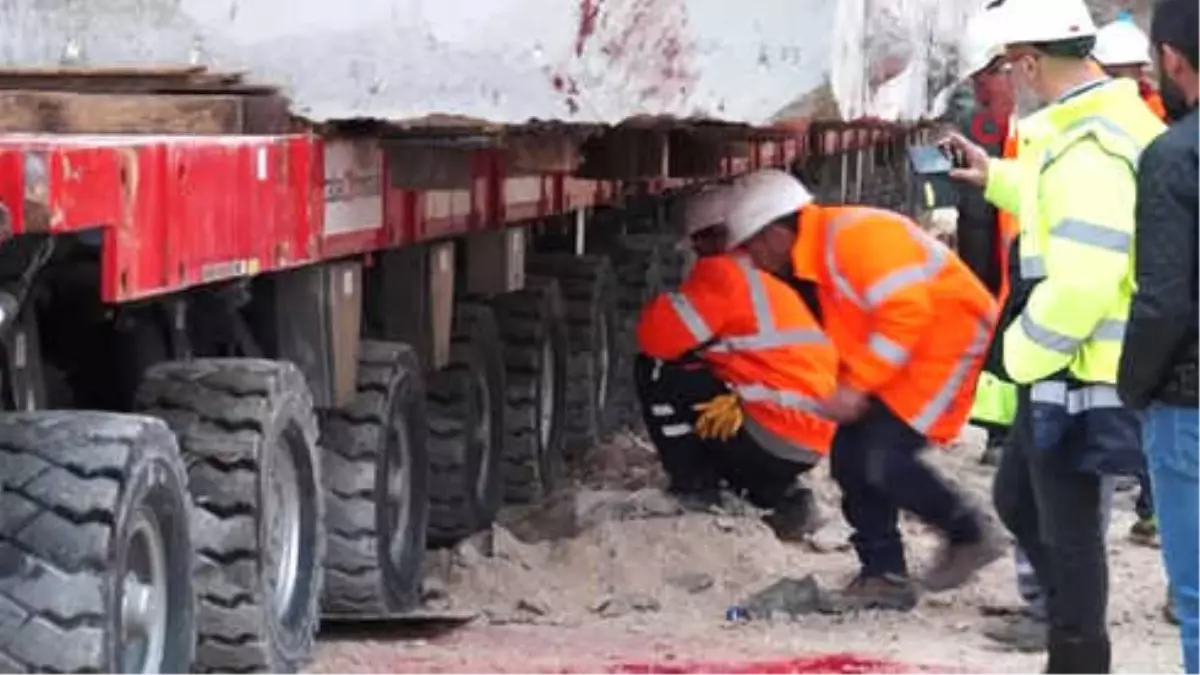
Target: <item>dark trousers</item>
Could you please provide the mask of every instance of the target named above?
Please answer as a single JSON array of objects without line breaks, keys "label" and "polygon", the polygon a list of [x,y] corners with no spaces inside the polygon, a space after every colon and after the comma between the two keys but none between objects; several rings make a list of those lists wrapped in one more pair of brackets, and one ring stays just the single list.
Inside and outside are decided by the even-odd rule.
[{"label": "dark trousers", "polygon": [[648,434],[658,453],[662,465],[670,480],[670,490],[675,493],[695,495],[716,493],[722,486],[742,495],[755,506],[765,509],[775,509],[795,486],[797,477],[813,467],[809,464],[789,461],[765,451],[743,429],[728,441],[700,439],[693,430],[697,415],[692,406],[730,391],[701,360],[695,359],[676,362],[662,362],[640,354],[635,361],[635,384]]},{"label": "dark trousers", "polygon": [[[1033,442],[1028,389],[1021,388],[1012,440],[1002,455],[995,479],[993,498],[998,515],[1025,552],[1046,595],[1051,638],[1050,647],[1051,672],[1107,672],[1109,647],[1106,623],[1108,576],[1104,537],[1104,517],[1102,511],[1102,476],[1096,473],[1073,469],[1070,464],[1055,460],[1054,449],[1037,449]],[[1055,666],[1058,654],[1081,653],[1091,661],[1077,670],[1068,665]]]},{"label": "dark trousers", "polygon": [[862,575],[908,574],[898,520],[900,509],[913,513],[926,523],[940,530],[955,543],[977,541],[982,535],[975,513],[943,478],[918,457],[928,441],[879,401],[872,399],[866,413],[855,422],[841,426],[834,439],[831,457],[833,477],[841,489],[843,515],[854,530],[851,540],[862,566]]},{"label": "dark trousers", "polygon": [[1138,518],[1142,520],[1147,520],[1154,517],[1153,494],[1152,486],[1149,476],[1148,471],[1143,471],[1138,474],[1139,492],[1135,502],[1135,512]]}]

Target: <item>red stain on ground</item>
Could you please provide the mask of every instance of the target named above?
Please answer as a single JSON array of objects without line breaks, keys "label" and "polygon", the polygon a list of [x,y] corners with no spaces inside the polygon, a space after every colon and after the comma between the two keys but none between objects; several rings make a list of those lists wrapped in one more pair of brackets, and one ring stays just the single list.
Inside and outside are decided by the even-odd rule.
[{"label": "red stain on ground", "polygon": [[338,664],[336,670],[324,669],[319,672],[469,673],[552,673],[562,675],[585,673],[610,673],[614,675],[686,675],[706,673],[785,675],[804,673],[820,673],[844,675],[895,673],[921,673],[936,674],[968,671],[876,659],[850,654],[831,654],[827,655],[767,660],[677,660],[618,662],[594,661],[586,658],[579,662],[569,661],[569,666],[556,659],[548,660],[543,658],[491,660],[479,661],[472,659],[451,662],[444,658],[390,659],[360,661]]},{"label": "red stain on ground", "polygon": [[782,675],[800,673],[862,674],[875,673],[928,673],[953,672],[949,670],[875,659],[849,654],[831,654],[822,656],[751,662],[677,661],[666,663],[626,663],[610,668],[607,672],[625,675],[648,675],[652,674],[677,675],[696,673],[713,673]]}]

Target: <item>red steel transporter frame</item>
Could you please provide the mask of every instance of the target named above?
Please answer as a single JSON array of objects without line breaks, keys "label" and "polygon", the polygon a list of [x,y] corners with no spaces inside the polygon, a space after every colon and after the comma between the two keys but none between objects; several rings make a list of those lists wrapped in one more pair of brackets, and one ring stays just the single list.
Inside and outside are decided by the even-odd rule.
[{"label": "red steel transporter frame", "polygon": [[[106,302],[128,302],[185,290],[196,285],[297,267],[325,260],[453,238],[612,203],[622,188],[620,181],[576,179],[566,172],[511,176],[502,151],[491,149],[461,151],[446,161],[461,160],[465,185],[446,189],[396,187],[390,167],[411,162],[402,149],[385,152],[386,144],[376,139],[325,139],[317,135],[192,137],[188,136],[77,136],[42,134],[0,136],[0,203],[4,204],[8,235],[102,232],[103,244],[102,298]],[[720,176],[763,166],[787,166],[797,158],[801,142],[795,138],[751,142],[747,157],[721,157]],[[692,181],[662,179],[646,183],[652,193]]]},{"label": "red steel transporter frame", "polygon": [[4,413],[0,419],[0,671],[294,671],[310,656],[320,616],[386,616],[418,607],[423,554],[488,526],[502,501],[535,501],[553,490],[564,463],[612,428],[637,421],[628,372],[633,318],[640,302],[684,273],[665,206],[692,185],[770,165],[800,169],[824,198],[901,206],[907,199],[901,152],[914,130],[865,122],[784,132],[715,127],[572,129],[430,139],[389,133],[183,136],[0,134],[0,352]]}]

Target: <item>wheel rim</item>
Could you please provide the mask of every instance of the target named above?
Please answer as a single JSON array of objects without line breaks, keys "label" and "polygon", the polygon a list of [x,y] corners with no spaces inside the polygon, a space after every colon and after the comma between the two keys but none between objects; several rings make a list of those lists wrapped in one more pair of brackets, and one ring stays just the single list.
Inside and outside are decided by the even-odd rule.
[{"label": "wheel rim", "polygon": [[399,567],[406,552],[406,536],[411,518],[411,508],[409,496],[411,492],[411,441],[405,419],[398,409],[393,409],[390,422],[387,428],[387,500],[390,523],[388,546],[388,559],[394,570]]},{"label": "wheel rim", "polygon": [[122,671],[128,673],[161,673],[166,653],[168,615],[168,578],[166,544],[158,521],[148,507],[142,507],[135,516],[126,543],[126,573],[123,583],[121,603],[122,613]]},{"label": "wheel rim", "polygon": [[597,391],[597,406],[602,408],[606,405],[609,385],[610,350],[608,326],[608,318],[606,314],[600,313],[597,323],[598,333],[598,346],[595,351],[596,357],[596,366],[598,374]]},{"label": "wheel rim", "polygon": [[278,453],[276,462],[272,469],[270,481],[270,544],[269,557],[274,610],[281,621],[286,620],[293,603],[299,575],[301,547],[301,508],[297,469],[293,448],[285,439],[283,451]]},{"label": "wheel rim", "polygon": [[478,424],[474,430],[474,441],[480,452],[475,488],[476,496],[479,503],[485,503],[488,497],[491,468],[489,458],[491,454],[491,443],[492,415],[491,404],[489,396],[488,378],[481,372],[470,378],[472,391],[468,393],[478,413]]},{"label": "wheel rim", "polygon": [[539,436],[540,450],[544,452],[549,448],[553,430],[555,405],[557,396],[555,374],[555,350],[551,340],[547,339],[543,342],[541,351],[538,395],[539,411]]}]

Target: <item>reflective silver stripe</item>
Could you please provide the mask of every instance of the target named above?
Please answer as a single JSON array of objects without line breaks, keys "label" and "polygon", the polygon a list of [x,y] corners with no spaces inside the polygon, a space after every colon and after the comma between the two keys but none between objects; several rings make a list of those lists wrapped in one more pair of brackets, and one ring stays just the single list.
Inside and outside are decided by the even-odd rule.
[{"label": "reflective silver stripe", "polygon": [[907,361],[910,355],[907,349],[881,334],[877,333],[873,333],[869,336],[868,343],[868,347],[873,354],[892,365],[898,367],[904,365]]},{"label": "reflective silver stripe", "polygon": [[1083,343],[1090,340],[1123,342],[1127,322],[1121,320],[1107,319],[1101,321],[1087,338],[1080,339],[1065,335],[1036,323],[1027,312],[1023,312],[1020,317],[1020,327],[1035,344],[1046,349],[1065,355],[1074,355]]},{"label": "reflective silver stripe", "polygon": [[1045,278],[1047,274],[1044,258],[1039,255],[1034,256],[1025,256],[1020,259],[1020,264],[1021,278],[1024,280],[1035,280]]},{"label": "reflective silver stripe", "polygon": [[[1124,129],[1107,118],[1102,116],[1089,116],[1077,120],[1066,127],[1059,132],[1060,137],[1064,137],[1084,127],[1101,127],[1114,136],[1126,142],[1129,146],[1128,154],[1117,155],[1127,163],[1132,171],[1136,172],[1144,146]],[[1095,135],[1093,130],[1071,143],[1058,149],[1058,154],[1053,153],[1056,148],[1046,148],[1040,172],[1044,173],[1053,165],[1062,154],[1062,150],[1088,135]]]},{"label": "reflective silver stripe", "polygon": [[1022,312],[1019,320],[1021,328],[1031,341],[1039,346],[1054,352],[1070,356],[1077,351],[1083,340],[1062,334],[1037,324],[1027,312]]},{"label": "reflective silver stripe", "polygon": [[804,344],[827,344],[827,339],[823,333],[815,329],[791,329],[771,333],[746,336],[734,336],[725,338],[719,343],[711,347],[709,351],[720,352],[727,352],[735,350],[747,351],[760,350]]},{"label": "reflective silver stripe", "polygon": [[830,223],[826,236],[825,256],[827,268],[837,290],[843,295],[860,308],[864,307],[864,302],[857,294],[849,282],[841,273],[838,267],[835,252],[834,239],[836,232],[847,224],[859,219],[857,214],[852,213],[841,216]]},{"label": "reflective silver stripe", "polygon": [[759,384],[748,384],[735,387],[735,390],[743,400],[748,402],[771,403],[784,407],[811,413],[819,413],[821,409],[819,402],[815,399],[806,395],[793,391],[775,389]]},{"label": "reflective silver stripe", "polygon": [[822,332],[816,329],[798,328],[794,329],[776,330],[774,317],[771,311],[767,290],[762,275],[767,273],[758,270],[749,259],[740,256],[735,259],[745,278],[749,292],[757,332],[750,335],[739,335],[722,338],[719,342],[709,347],[709,352],[726,353],[733,351],[753,351],[804,344],[826,344],[827,339]]},{"label": "reflective silver stripe", "polygon": [[913,265],[895,270],[874,283],[867,290],[863,297],[868,305],[873,307],[878,305],[889,296],[898,291],[928,278],[925,265]]},{"label": "reflective silver stripe", "polygon": [[[927,259],[923,263],[906,266],[888,273],[878,280],[860,297],[838,267],[835,253],[834,238],[838,230],[855,222],[863,216],[860,209],[839,217],[830,223],[826,237],[825,259],[827,268],[837,290],[861,309],[866,309],[875,306],[892,293],[909,285],[930,279],[940,271],[947,259],[945,247],[930,235],[906,220],[901,222],[921,247],[926,251]],[[897,216],[888,212],[871,209],[866,210],[893,218]]]},{"label": "reflective silver stripe", "polygon": [[694,340],[699,343],[703,343],[712,338],[713,334],[705,321],[688,298],[680,293],[673,292],[666,294],[678,316],[691,333]]},{"label": "reflective silver stripe", "polygon": [[1035,382],[1030,388],[1030,398],[1031,402],[1061,405],[1065,404],[1067,392],[1066,382],[1058,381]]},{"label": "reflective silver stripe", "polygon": [[653,404],[651,407],[651,415],[655,417],[668,417],[675,414],[674,408],[669,404]]},{"label": "reflective silver stripe", "polygon": [[692,432],[693,428],[690,424],[683,423],[667,425],[660,428],[664,437],[673,438],[684,436]]},{"label": "reflective silver stripe", "polygon": [[1117,409],[1123,407],[1115,387],[1108,384],[1089,385],[1070,390],[1065,382],[1058,381],[1036,382],[1030,389],[1031,402],[1062,407],[1071,415],[1079,414],[1093,410],[1106,409]]},{"label": "reflective silver stripe", "polygon": [[934,395],[912,422],[912,427],[922,434],[927,434],[929,430],[948,409],[969,375],[975,362],[983,356],[987,347],[991,333],[991,323],[986,321],[980,321],[977,326],[976,333],[972,341],[952,370],[941,388]]},{"label": "reflective silver stripe", "polygon": [[759,335],[770,333],[774,330],[774,322],[766,289],[757,270],[747,258],[738,255],[736,260],[744,275],[749,289],[751,302],[756,322],[756,329]]},{"label": "reflective silver stripe", "polygon": [[817,453],[790,439],[780,436],[755,420],[751,414],[744,416],[743,429],[762,449],[773,455],[790,461],[808,464],[816,464],[821,460],[821,456]]},{"label": "reflective silver stripe", "polygon": [[1091,335],[1089,339],[1097,340],[1123,342],[1126,330],[1126,322],[1122,320],[1110,319],[1106,319],[1101,321]]},{"label": "reflective silver stripe", "polygon": [[1067,409],[1070,414],[1076,414],[1090,410],[1105,409],[1116,409],[1124,407],[1115,387],[1111,385],[1093,385],[1070,391],[1067,398]]},{"label": "reflective silver stripe", "polygon": [[1050,231],[1050,235],[1076,243],[1095,247],[1119,253],[1128,253],[1134,240],[1131,233],[1119,231],[1106,226],[1079,219],[1067,218],[1058,222]]}]

